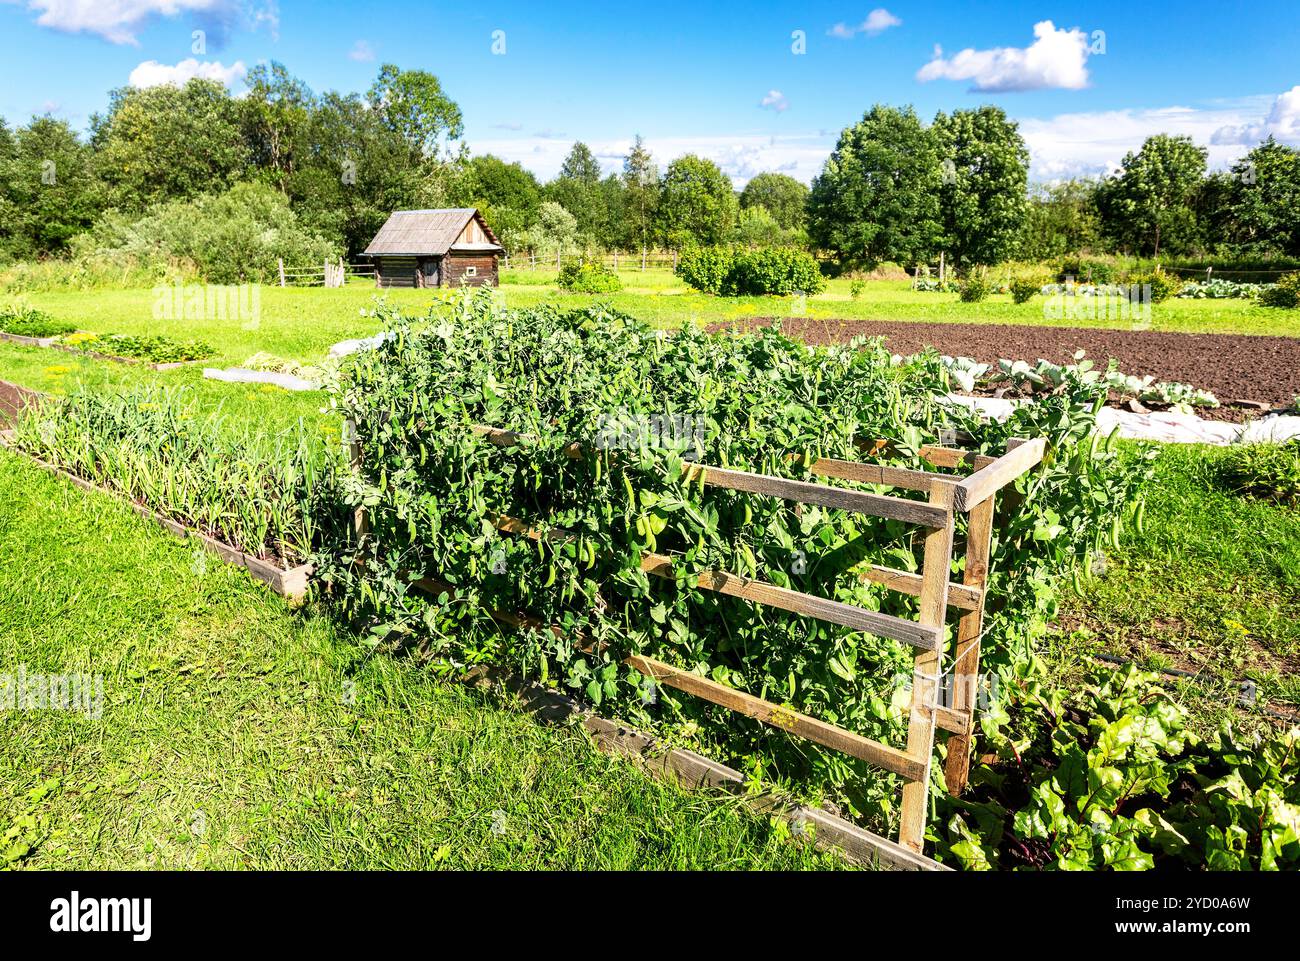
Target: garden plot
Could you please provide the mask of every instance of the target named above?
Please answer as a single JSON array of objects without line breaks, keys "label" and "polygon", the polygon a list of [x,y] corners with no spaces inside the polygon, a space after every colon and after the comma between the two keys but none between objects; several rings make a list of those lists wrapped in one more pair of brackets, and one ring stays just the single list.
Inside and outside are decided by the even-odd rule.
[{"label": "garden plot", "polygon": [[[974,792],[957,801],[930,784],[936,816],[922,838],[926,852],[962,866],[1150,867],[1160,863],[1271,865],[1300,855],[1284,837],[1286,810],[1270,808],[1266,794],[1294,775],[1284,738],[1250,756],[1260,793],[1215,808],[1230,741],[1189,741],[1184,713],[1148,675],[1096,671],[1057,689],[1034,651],[1065,583],[1142,519],[1152,453],[1096,437],[1096,413],[1107,386],[1070,368],[1040,403],[1017,405],[1005,421],[988,422],[947,401],[952,372],[934,354],[896,361],[881,346],[811,348],[771,331],[750,338],[712,337],[690,328],[668,336],[605,307],[508,311],[484,294],[458,300],[438,317],[406,318],[384,309],[375,322],[398,335],[344,360],[330,404],[356,424],[356,469],[326,468],[309,499],[284,467],[241,456],[278,508],[307,504],[307,523],[289,528],[316,560],[325,610],[384,652],[416,654],[433,672],[453,678],[490,665],[578,695],[602,714],[733,765],[798,796],[829,798],[854,821],[885,835],[917,816],[916,791],[896,792],[939,760],[915,751],[916,697],[947,738],[945,768],[967,736],[981,762]],[[972,635],[904,587],[925,581],[936,530],[931,487],[962,489],[1020,449],[1034,455],[1012,472],[989,538],[986,623]],[[130,478],[176,469],[173,436],[194,438],[178,410],[144,416],[153,399],[135,394],[115,416],[72,416],[82,447],[126,452]],[[1064,762],[1138,789],[1143,808],[1121,812],[1103,798],[1061,798],[1051,780]],[[875,756],[909,761],[901,776],[872,770],[859,758],[791,737],[811,720],[848,734],[841,743],[871,744]],[[980,652],[976,729],[947,727],[949,690],[972,692],[957,660],[973,640]],[[965,546],[947,596],[959,611],[983,577],[970,546],[981,537],[973,520],[955,519],[952,538]],[[747,594],[821,597],[829,610],[861,609],[866,616],[825,620]],[[763,705],[758,724],[678,693],[668,679],[727,704]],[[950,447],[956,437],[968,449],[929,477],[926,453]],[[1122,757],[1109,752],[1113,724],[1142,733]],[[1237,822],[1250,824],[1242,849],[1223,850],[1222,833]],[[20,424],[32,444],[61,447],[26,417]],[[918,675],[916,638],[940,663]],[[1209,771],[1207,783],[1191,789],[1174,771]],[[167,486],[142,487],[140,500],[168,502]],[[846,509],[853,503],[889,507],[882,517]],[[506,613],[521,630],[503,630],[492,611]],[[202,498],[181,498],[182,513],[203,508]],[[1051,736],[1070,717],[1068,745]]]},{"label": "garden plot", "polygon": [[[856,337],[884,337],[888,350],[905,355],[932,349],[944,355],[969,357],[990,365],[1004,358],[1033,362],[1040,358],[1056,364],[1070,364],[1080,349],[1103,365],[1112,357],[1124,374],[1189,384],[1211,391],[1223,402],[1240,400],[1256,401],[1268,408],[1290,406],[1300,394],[1300,338],[1248,335],[1171,333],[1147,330],[1119,330],[991,324],[821,320],[790,318],[780,321],[787,334],[810,343],[846,343]],[[725,325],[726,329],[750,329],[775,323],[774,319],[750,319]],[[1258,407],[1246,412],[1258,415]]]}]

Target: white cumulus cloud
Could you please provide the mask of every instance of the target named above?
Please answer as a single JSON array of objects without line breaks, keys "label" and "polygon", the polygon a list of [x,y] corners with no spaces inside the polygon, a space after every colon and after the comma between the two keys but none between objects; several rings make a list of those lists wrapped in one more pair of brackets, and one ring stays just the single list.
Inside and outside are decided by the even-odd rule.
[{"label": "white cumulus cloud", "polygon": [[173,65],[163,64],[153,60],[143,62],[133,69],[128,79],[130,85],[139,88],[144,88],[170,84],[181,86],[195,78],[217,81],[228,87],[243,79],[248,72],[244,61],[236,61],[227,67],[220,62],[203,62],[190,58]]},{"label": "white cumulus cloud", "polygon": [[790,105],[785,95],[780,90],[772,89],[761,99],[759,107],[773,110],[778,113],[786,111]]},{"label": "white cumulus cloud", "polygon": [[370,43],[364,39],[358,39],[348,55],[349,59],[359,62],[371,62],[375,60],[375,52]]},{"label": "white cumulus cloud", "polygon": [[1300,84],[1275,99],[1268,113],[1260,122],[1235,125],[1226,125],[1216,130],[1211,139],[1213,145],[1241,145],[1253,147],[1269,136],[1284,144],[1300,146]]},{"label": "white cumulus cloud", "polygon": [[1003,47],[985,50],[965,49],[946,59],[937,46],[934,58],[917,72],[917,79],[924,82],[940,79],[972,81],[973,90],[992,92],[1003,92],[1048,89],[1083,89],[1088,83],[1087,61],[1090,50],[1089,37],[1077,28],[1060,30],[1048,19],[1034,25],[1034,42],[1027,48]]},{"label": "white cumulus cloud", "polygon": [[832,36],[843,39],[851,39],[858,33],[864,33],[869,36],[875,36],[892,27],[900,26],[903,21],[884,8],[876,8],[871,11],[862,23],[855,25],[850,25],[843,22],[836,23],[827,33]]},{"label": "white cumulus cloud", "polygon": [[278,0],[264,0],[262,7],[255,7],[252,0],[6,0],[15,3],[21,3],[37,14],[36,23],[45,27],[71,33],[85,32],[97,35],[114,44],[138,45],[138,32],[154,18],[171,18],[189,14],[221,31],[241,17],[253,26],[267,25],[274,34],[278,27]]}]

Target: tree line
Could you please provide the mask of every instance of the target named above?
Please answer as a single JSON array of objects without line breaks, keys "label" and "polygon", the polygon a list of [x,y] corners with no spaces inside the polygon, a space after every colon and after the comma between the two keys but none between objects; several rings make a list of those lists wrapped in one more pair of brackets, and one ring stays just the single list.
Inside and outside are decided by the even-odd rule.
[{"label": "tree line", "polygon": [[1041,260],[1082,251],[1159,255],[1199,254],[1300,256],[1300,151],[1268,139],[1227,171],[1208,172],[1205,150],[1184,137],[1157,135],[1126,157],[1116,176],[1030,185],[1028,151],[1014,121],[993,106],[942,113],[925,125],[913,109],[877,105],[844,131],[811,188],[782,173],[760,173],[739,192],[716,163],[694,154],[676,158],[661,169],[639,136],[615,173],[606,174],[588,146],[575,142],[556,177],[544,183],[522,166],[491,155],[471,156],[463,143],[463,116],[435,75],[384,65],[366,93],[315,92],[276,62],[253,68],[241,97],[212,81],[112,91],[106,113],[92,117],[87,137],[47,114],[15,129],[0,121],[0,256],[22,259],[61,254],[93,226],[141,218],[162,206],[228,192],[237,185],[258,184],[282,196],[298,230],[354,257],[394,209],[479,206],[508,249],[541,252],[733,245],[809,247],[841,269],[869,268],[885,261],[911,267],[945,258],[960,271],[1015,258]]}]

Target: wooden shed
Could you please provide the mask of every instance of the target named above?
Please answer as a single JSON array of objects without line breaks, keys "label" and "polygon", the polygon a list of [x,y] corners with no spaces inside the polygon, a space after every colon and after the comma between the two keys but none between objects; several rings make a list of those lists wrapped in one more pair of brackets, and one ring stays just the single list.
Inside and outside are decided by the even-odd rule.
[{"label": "wooden shed", "polygon": [[498,285],[498,257],[504,250],[476,207],[444,209],[397,211],[391,215],[363,253],[374,262],[377,287],[449,287]]}]

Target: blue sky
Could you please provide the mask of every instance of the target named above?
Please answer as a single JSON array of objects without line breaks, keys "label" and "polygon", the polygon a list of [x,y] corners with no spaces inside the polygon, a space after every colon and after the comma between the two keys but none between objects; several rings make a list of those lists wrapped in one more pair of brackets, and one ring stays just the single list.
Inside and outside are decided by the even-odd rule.
[{"label": "blue sky", "polygon": [[[1155,131],[1188,134],[1210,149],[1212,164],[1227,164],[1267,132],[1300,146],[1300,13],[1294,0],[1045,3],[894,0],[781,3],[455,3],[234,0],[0,0],[0,114],[12,124],[48,111],[83,129],[114,87],[182,79],[197,72],[222,78],[238,93],[243,72],[261,60],[278,60],[315,89],[365,90],[383,61],[433,71],[464,110],[469,148],[519,161],[545,178],[553,174],[574,139],[583,139],[612,170],[636,133],[644,135],[661,164],[687,151],[716,159],[739,185],[760,170],[784,170],[806,180],[817,173],[839,130],[874,103],[913,104],[927,120],[937,111],[994,102],[1022,123],[1038,179],[1104,171]],[[206,48],[197,55],[192,48],[194,29],[205,30]]]}]

